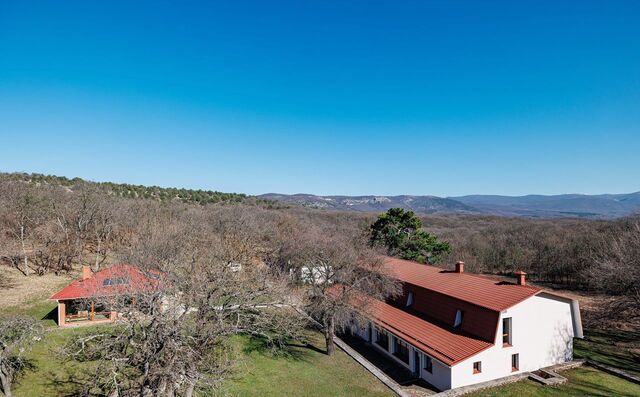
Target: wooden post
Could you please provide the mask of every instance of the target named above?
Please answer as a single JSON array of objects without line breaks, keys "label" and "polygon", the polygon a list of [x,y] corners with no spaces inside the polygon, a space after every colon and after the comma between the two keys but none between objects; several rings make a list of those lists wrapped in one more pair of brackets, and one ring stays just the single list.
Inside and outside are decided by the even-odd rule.
[{"label": "wooden post", "polygon": [[94,303],[95,302],[91,302],[91,316],[90,320],[93,321],[94,321],[95,312]]},{"label": "wooden post", "polygon": [[65,308],[65,301],[59,299],[58,304],[58,325],[61,326],[65,326],[65,319],[66,315]]}]

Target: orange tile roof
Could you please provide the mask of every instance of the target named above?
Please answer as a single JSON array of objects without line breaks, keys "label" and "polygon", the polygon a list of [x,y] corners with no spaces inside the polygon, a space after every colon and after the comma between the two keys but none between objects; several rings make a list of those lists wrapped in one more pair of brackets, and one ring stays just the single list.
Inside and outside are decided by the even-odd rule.
[{"label": "orange tile roof", "polygon": [[375,299],[371,299],[369,309],[370,315],[373,321],[445,364],[451,366],[492,346],[492,343],[454,332],[452,330],[411,314],[401,309]]},{"label": "orange tile roof", "polygon": [[411,284],[430,290],[492,310],[500,312],[540,292],[539,288],[527,285],[518,285],[475,274],[465,273],[458,273],[437,267],[395,258],[384,257],[385,265],[391,275],[403,282]]},{"label": "orange tile roof", "polygon": [[[49,300],[62,300],[110,296],[118,294],[129,293],[140,291],[146,291],[157,289],[160,285],[160,273],[156,272],[146,272],[136,267],[125,264],[117,264],[93,274],[89,279],[73,281],[70,285],[52,295]],[[104,285],[104,281],[112,278],[126,278],[129,283],[121,285]]]}]

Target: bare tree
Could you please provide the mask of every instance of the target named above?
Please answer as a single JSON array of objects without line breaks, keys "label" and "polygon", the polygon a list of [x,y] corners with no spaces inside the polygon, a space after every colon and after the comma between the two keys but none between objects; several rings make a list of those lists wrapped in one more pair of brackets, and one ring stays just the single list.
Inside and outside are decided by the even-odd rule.
[{"label": "bare tree", "polygon": [[14,265],[26,276],[30,275],[29,254],[32,251],[34,242],[32,238],[36,230],[44,221],[44,202],[43,198],[34,193],[29,187],[22,183],[7,183],[7,194],[2,219],[3,229],[7,230],[19,244],[21,255],[21,261],[14,261]]},{"label": "bare tree", "polygon": [[624,316],[628,319],[636,320],[640,318],[640,217],[632,217],[618,221],[606,234],[601,237],[599,249],[593,252],[593,256],[596,266],[591,268],[589,273],[597,288],[608,293],[620,297],[616,301],[611,302],[604,314],[618,318]]},{"label": "bare tree", "polygon": [[12,384],[17,374],[29,365],[25,356],[31,349],[34,343],[39,340],[43,332],[41,324],[33,318],[24,316],[8,316],[6,317],[0,317],[0,386],[2,391],[6,397],[12,397]]},{"label": "bare tree", "polygon": [[257,265],[248,260],[240,267],[232,266],[238,261],[257,256],[256,245],[238,236],[240,230],[237,218],[219,213],[221,221],[213,226],[201,220],[208,218],[198,209],[189,209],[180,206],[158,209],[159,213],[148,214],[128,253],[123,259],[136,265],[140,271],[158,281],[149,288],[141,287],[102,299],[97,302],[121,313],[117,327],[77,339],[65,352],[75,359],[87,359],[96,363],[95,385],[82,391],[83,395],[106,394],[113,396],[192,396],[197,389],[210,389],[218,386],[231,366],[232,360],[226,342],[230,335],[242,334],[262,337],[274,346],[281,346],[287,338],[296,337],[305,323],[287,301],[287,282],[268,267]]},{"label": "bare tree", "polygon": [[283,258],[294,272],[299,275],[299,280],[305,285],[306,299],[305,310],[322,325],[325,338],[327,354],[331,355],[334,351],[333,337],[337,331],[343,331],[355,321],[361,321],[369,315],[371,310],[369,298],[382,300],[399,293],[400,283],[388,274],[381,259],[368,246],[364,237],[359,235],[353,236],[342,232],[316,228],[307,225],[297,239],[291,241],[283,251]]},{"label": "bare tree", "polygon": [[119,199],[116,204],[116,199],[102,196],[96,197],[97,207],[96,213],[92,220],[91,228],[93,232],[93,238],[95,246],[95,259],[93,268],[94,272],[99,271],[101,266],[107,258],[112,236],[117,225],[115,213],[117,204],[123,205]]}]

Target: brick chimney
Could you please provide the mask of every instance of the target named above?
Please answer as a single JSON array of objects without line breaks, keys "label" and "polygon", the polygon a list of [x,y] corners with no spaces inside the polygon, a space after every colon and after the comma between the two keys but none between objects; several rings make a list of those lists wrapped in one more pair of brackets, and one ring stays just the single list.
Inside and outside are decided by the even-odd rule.
[{"label": "brick chimney", "polygon": [[84,265],[82,268],[82,279],[85,280],[91,278],[93,273],[92,272],[90,268],[90,266]]},{"label": "brick chimney", "polygon": [[520,285],[526,285],[526,279],[525,281],[526,275],[528,273],[526,273],[522,271],[519,271],[515,273],[515,274],[517,278],[517,284]]},{"label": "brick chimney", "polygon": [[455,272],[458,273],[464,273],[464,262],[462,261],[458,261],[455,265]]}]

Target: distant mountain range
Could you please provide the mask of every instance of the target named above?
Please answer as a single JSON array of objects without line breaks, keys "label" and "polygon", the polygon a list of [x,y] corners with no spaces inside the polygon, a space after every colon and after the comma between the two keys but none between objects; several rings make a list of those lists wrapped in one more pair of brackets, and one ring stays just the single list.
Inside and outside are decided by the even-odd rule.
[{"label": "distant mountain range", "polygon": [[271,193],[257,196],[261,198],[316,208],[335,210],[345,210],[363,212],[382,212],[394,207],[399,207],[423,214],[441,213],[511,216],[520,216],[534,218],[552,218],[571,217],[597,219],[616,218],[640,212],[640,192],[626,194],[613,194],[591,195],[568,194],[547,196],[541,195],[513,196],[483,195],[474,195],[455,197],[417,196],[406,195],[394,196],[320,196],[308,194],[296,194],[290,195]]}]

